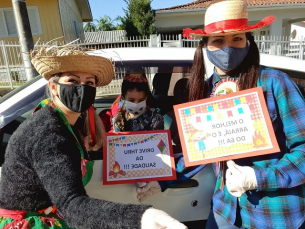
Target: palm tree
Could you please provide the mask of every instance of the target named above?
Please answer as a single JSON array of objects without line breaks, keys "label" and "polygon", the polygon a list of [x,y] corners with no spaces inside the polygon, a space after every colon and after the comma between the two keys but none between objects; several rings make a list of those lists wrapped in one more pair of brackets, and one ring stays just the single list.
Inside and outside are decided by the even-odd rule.
[{"label": "palm tree", "polygon": [[114,23],[116,20],[115,18],[114,20],[109,17],[110,16],[105,15],[104,17],[100,17],[100,19],[98,20],[95,19],[95,20],[97,23],[96,27],[97,31],[109,31],[116,30],[116,25],[115,27]]},{"label": "palm tree", "polygon": [[87,22],[84,27],[84,31],[87,32],[95,32],[96,30],[96,25],[92,22]]}]

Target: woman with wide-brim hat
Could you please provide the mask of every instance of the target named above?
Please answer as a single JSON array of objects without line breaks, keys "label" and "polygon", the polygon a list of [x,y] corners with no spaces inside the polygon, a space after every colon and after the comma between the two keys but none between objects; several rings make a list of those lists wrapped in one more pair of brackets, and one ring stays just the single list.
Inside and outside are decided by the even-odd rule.
[{"label": "woman with wide-brim hat", "polygon": [[[208,229],[224,228],[304,228],[305,190],[305,137],[305,104],[304,99],[295,84],[285,73],[259,65],[259,51],[252,35],[251,31],[267,26],[276,19],[272,16],[267,17],[254,26],[248,25],[248,16],[246,4],[241,0],[233,0],[231,1],[223,1],[213,4],[207,9],[205,17],[205,30],[199,30],[184,29],[184,37],[200,38],[201,41],[195,53],[189,86],[189,100],[192,101],[255,87],[262,87],[277,140],[281,151],[273,154],[240,159],[227,162],[224,166],[218,163],[214,163],[214,169],[217,180],[212,202],[211,212],[207,224]],[[215,65],[214,74],[205,80],[205,67],[202,52],[202,47],[206,47],[207,57]]]},{"label": "woman with wide-brim hat", "polygon": [[[94,102],[97,87],[107,85],[114,76],[114,69],[111,61],[105,57],[87,55],[85,52],[69,46],[53,47],[45,47],[31,53],[32,63],[37,70],[48,82],[49,99],[42,101],[32,115],[13,133],[8,144],[2,169],[0,188],[0,228],[34,228],[41,229],[50,228],[54,229],[63,228],[101,229],[112,228],[118,229],[125,228],[186,228],[185,226],[172,218],[162,211],[154,209],[147,205],[120,204],[88,197],[84,188],[90,179],[93,165],[87,153],[87,148],[100,148],[103,142],[103,134],[101,121],[96,115],[92,106]],[[86,137],[88,143],[85,148]]]}]

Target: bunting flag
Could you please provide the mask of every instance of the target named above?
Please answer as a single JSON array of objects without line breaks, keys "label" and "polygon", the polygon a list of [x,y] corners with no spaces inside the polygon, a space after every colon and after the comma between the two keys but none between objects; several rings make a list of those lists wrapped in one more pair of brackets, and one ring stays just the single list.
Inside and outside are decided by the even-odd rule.
[{"label": "bunting flag", "polygon": [[[227,118],[234,117],[232,109],[236,106],[238,106],[244,104],[248,104],[251,112],[255,109],[254,104],[250,104],[253,100],[251,95],[247,95],[242,97],[233,99],[226,101],[221,101],[218,103],[201,106],[192,107],[184,109],[182,114],[181,115],[185,117],[185,123],[186,125],[190,124],[190,119],[192,115],[200,114],[209,113],[217,111],[224,109],[231,109],[227,111],[227,117],[223,114],[217,114],[217,118],[218,120],[222,119]],[[244,112],[243,108],[237,107],[236,108],[239,115],[244,114]],[[207,115],[206,117],[207,121],[213,121],[212,119],[212,115]],[[196,123],[201,123],[202,121],[200,117],[196,117]]]},{"label": "bunting flag", "polygon": [[240,104],[240,99],[238,98],[233,101],[235,101],[235,105],[240,105],[241,103]]},{"label": "bunting flag", "polygon": [[244,114],[244,112],[242,108],[238,108],[239,115],[240,114]]},{"label": "bunting flag", "polygon": [[246,104],[247,102],[246,97],[241,97],[240,100],[241,104]]},{"label": "bunting flag", "polygon": [[229,110],[228,112],[227,110],[228,117],[233,117],[233,114],[231,110]]},{"label": "bunting flag", "polygon": [[142,144],[154,139],[156,136],[156,134],[154,134],[149,137],[142,140],[136,142],[122,143],[118,143],[118,141],[123,140],[124,140],[127,138],[125,137],[116,138],[108,140],[109,144],[108,145],[110,146],[121,147],[119,146],[124,147],[130,147],[136,145]]},{"label": "bunting flag", "polygon": [[227,102],[228,101],[223,101],[221,104],[221,105],[223,109],[227,109],[229,106]]},{"label": "bunting flag", "polygon": [[201,123],[201,118],[200,117],[196,117],[196,123]]},{"label": "bunting flag", "polygon": [[231,108],[235,106],[235,104],[233,100],[229,100],[229,107]]},{"label": "bunting flag", "polygon": [[196,114],[196,109],[195,108],[191,108],[190,111],[191,111],[191,115]]},{"label": "bunting flag", "polygon": [[217,116],[219,121],[220,120],[222,119],[222,113],[218,113]]},{"label": "bunting flag", "polygon": [[[236,114],[240,115],[245,113],[243,109],[244,108],[238,107],[234,108],[236,104],[238,105],[245,104],[246,97],[242,97],[242,98],[229,101],[221,102],[223,103],[219,106],[218,104],[210,105],[205,106],[200,109],[190,108],[191,113],[187,112],[189,116],[184,115],[185,124],[187,125],[190,124],[191,116],[196,110],[196,114],[205,114],[201,111],[208,111],[204,113],[210,113],[224,109],[230,109],[226,111],[226,116],[225,113],[217,113],[216,118],[219,120],[236,116]],[[206,119],[209,123],[209,121],[213,121],[212,114],[206,114]],[[201,123],[204,116],[199,117],[198,115],[196,118],[196,123]],[[255,108],[253,104],[252,104],[248,104],[251,112],[256,109]],[[234,110],[235,108],[237,112],[233,114]]]}]

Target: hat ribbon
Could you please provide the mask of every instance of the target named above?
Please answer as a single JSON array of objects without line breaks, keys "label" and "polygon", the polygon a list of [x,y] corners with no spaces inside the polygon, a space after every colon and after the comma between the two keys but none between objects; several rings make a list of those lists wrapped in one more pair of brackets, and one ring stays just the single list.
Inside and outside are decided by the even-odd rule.
[{"label": "hat ribbon", "polygon": [[246,18],[242,18],[240,19],[235,19],[220,21],[206,25],[205,27],[205,31],[206,33],[210,33],[227,30],[242,30],[248,28],[248,19]]}]

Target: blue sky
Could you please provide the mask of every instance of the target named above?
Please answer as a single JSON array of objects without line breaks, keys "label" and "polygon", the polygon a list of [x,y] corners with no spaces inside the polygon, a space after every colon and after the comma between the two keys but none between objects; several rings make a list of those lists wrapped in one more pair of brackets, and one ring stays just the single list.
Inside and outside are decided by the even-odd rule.
[{"label": "blue sky", "polygon": [[[126,10],[127,6],[126,3],[122,0],[89,0],[90,5],[93,16],[93,19],[99,19],[100,17],[104,17],[105,15],[109,16],[113,19],[114,19],[118,16],[123,16],[125,15],[123,9],[124,7]],[[151,4],[152,8],[153,9],[157,9],[181,5],[195,1],[196,0],[153,0]]]}]

